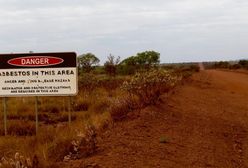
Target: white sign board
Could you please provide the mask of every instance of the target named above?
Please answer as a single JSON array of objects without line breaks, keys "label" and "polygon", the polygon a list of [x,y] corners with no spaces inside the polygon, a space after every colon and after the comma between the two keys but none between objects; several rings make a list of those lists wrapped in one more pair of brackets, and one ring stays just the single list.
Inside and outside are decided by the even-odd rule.
[{"label": "white sign board", "polygon": [[75,53],[30,53],[26,54],[0,54],[0,96],[4,97],[17,96],[55,96],[72,95],[76,95],[78,90],[77,79],[77,58]]}]

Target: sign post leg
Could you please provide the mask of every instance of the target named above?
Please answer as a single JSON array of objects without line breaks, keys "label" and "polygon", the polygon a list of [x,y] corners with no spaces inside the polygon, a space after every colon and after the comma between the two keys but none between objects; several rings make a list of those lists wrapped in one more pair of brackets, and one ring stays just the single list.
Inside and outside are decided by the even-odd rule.
[{"label": "sign post leg", "polygon": [[69,100],[68,109],[69,113],[68,115],[69,127],[71,124],[71,105],[72,99],[71,101],[71,96],[69,96]]},{"label": "sign post leg", "polygon": [[36,136],[38,133],[38,96],[35,96],[35,109],[36,123]]},{"label": "sign post leg", "polygon": [[6,99],[8,98],[4,97],[3,100],[3,104],[4,118],[4,125],[5,137],[7,134],[7,100]]}]

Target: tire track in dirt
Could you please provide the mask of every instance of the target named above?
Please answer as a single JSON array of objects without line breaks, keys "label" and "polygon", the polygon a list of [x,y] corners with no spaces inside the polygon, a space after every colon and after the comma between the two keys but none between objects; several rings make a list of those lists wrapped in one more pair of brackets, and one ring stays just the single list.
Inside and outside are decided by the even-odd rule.
[{"label": "tire track in dirt", "polygon": [[[160,105],[149,107],[139,112],[132,112],[126,120],[121,122],[115,123],[112,128],[101,133],[101,137],[98,142],[99,147],[97,154],[91,157],[68,163],[66,167],[136,167],[173,167],[183,168],[188,167],[216,167],[220,168],[247,167],[248,163],[248,140],[247,136],[248,124],[248,75],[230,72],[214,71],[203,71],[196,74],[188,81],[171,93],[162,97],[163,102]],[[168,143],[160,143],[161,137],[165,137]]]}]

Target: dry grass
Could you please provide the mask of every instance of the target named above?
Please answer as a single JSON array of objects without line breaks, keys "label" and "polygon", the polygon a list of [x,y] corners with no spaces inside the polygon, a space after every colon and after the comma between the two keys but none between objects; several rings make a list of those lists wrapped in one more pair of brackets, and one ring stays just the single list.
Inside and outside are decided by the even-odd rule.
[{"label": "dry grass", "polygon": [[[32,158],[37,155],[41,167],[48,167],[56,161],[62,161],[64,157],[70,153],[72,141],[78,138],[79,135],[83,135],[87,132],[86,129],[90,124],[97,129],[101,129],[107,127],[112,121],[109,111],[111,100],[116,98],[112,95],[118,96],[118,93],[114,93],[118,90],[117,85],[119,84],[113,82],[115,89],[111,91],[111,98],[108,90],[106,90],[106,85],[102,85],[105,87],[97,87],[94,91],[85,93],[81,91],[76,97],[73,97],[71,106],[73,110],[72,115],[72,122],[69,128],[68,122],[68,110],[69,98],[65,97],[39,97],[39,131],[36,137],[35,134],[35,102],[33,97],[17,98],[8,98],[7,102],[8,118],[8,137],[0,136],[0,157],[13,158],[16,152],[20,152],[23,156]],[[0,134],[4,136],[4,128],[2,123],[0,126]],[[3,113],[1,112],[0,116],[3,123]],[[92,151],[87,152],[91,153]]]},{"label": "dry grass", "polygon": [[[17,136],[28,136],[35,135],[35,123],[31,121],[17,120],[12,120],[8,121],[7,125],[8,135]],[[3,136],[4,134],[4,130],[3,126],[1,127],[0,128],[0,135]]]}]

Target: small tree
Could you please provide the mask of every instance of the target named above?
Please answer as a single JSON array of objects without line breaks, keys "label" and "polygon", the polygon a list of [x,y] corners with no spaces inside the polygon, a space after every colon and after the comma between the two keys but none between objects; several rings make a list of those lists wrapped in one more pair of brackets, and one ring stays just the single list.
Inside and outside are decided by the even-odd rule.
[{"label": "small tree", "polygon": [[129,57],[125,59],[119,64],[120,66],[119,65],[119,69],[121,73],[121,74],[128,75],[134,74],[138,68],[136,56],[132,56],[130,57]]},{"label": "small tree", "polygon": [[136,66],[137,65],[137,61],[136,56],[133,56],[129,57],[123,60],[121,63],[122,64],[130,66]]},{"label": "small tree", "polygon": [[138,64],[142,67],[144,67],[148,69],[152,66],[159,64],[160,60],[160,53],[153,51],[144,51],[146,52],[137,53],[136,60]]},{"label": "small tree", "polygon": [[105,71],[108,75],[113,76],[115,76],[117,71],[117,67],[120,61],[120,57],[119,56],[116,58],[114,58],[116,57],[110,54],[108,57],[108,59],[105,63],[104,65],[105,69]]},{"label": "small tree", "polygon": [[143,68],[147,69],[151,69],[151,67],[153,67],[157,66],[160,62],[160,53],[153,51],[143,51],[145,52],[137,53],[136,56],[132,56],[125,59],[120,63],[121,65],[121,72],[124,74],[133,74],[138,70],[139,70]]},{"label": "small tree", "polygon": [[92,66],[95,65],[97,65],[100,61],[94,54],[90,53],[85,53],[87,54],[83,54],[78,57],[78,65],[81,70],[81,71],[90,72],[92,70]]}]

